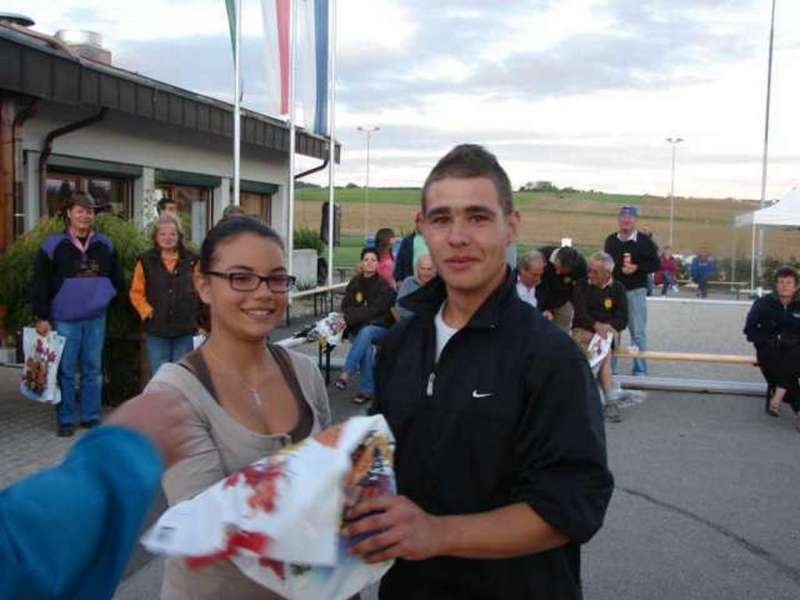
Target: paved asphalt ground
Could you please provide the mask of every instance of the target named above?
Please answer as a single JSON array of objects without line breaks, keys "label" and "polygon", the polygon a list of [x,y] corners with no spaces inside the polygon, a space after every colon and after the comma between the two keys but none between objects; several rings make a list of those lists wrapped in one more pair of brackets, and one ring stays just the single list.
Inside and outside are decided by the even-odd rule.
[{"label": "paved asphalt ground", "polygon": [[[650,392],[645,402],[624,410],[624,423],[607,426],[609,460],[617,485],[604,528],[583,550],[584,587],[586,599],[733,599],[795,600],[800,598],[800,433],[795,432],[788,409],[781,420],[766,417],[760,398]],[[751,353],[740,332],[747,308],[745,304],[701,304],[696,303],[650,301],[650,349],[710,352]],[[51,410],[21,399],[15,391],[16,373],[0,368],[0,486],[59,460],[70,443],[53,436]],[[161,562],[138,551],[116,596],[120,600],[150,600],[158,597]],[[745,367],[652,363],[649,371],[654,375],[760,381],[757,370]],[[348,401],[352,392],[330,392],[336,418],[344,418],[359,411]]]}]

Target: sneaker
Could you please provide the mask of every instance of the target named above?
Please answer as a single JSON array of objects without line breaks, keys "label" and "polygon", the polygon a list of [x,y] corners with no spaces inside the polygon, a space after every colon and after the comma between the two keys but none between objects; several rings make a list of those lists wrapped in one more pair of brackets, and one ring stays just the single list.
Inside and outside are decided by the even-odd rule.
[{"label": "sneaker", "polygon": [[70,437],[74,435],[74,426],[70,425],[59,425],[57,433],[58,437]]},{"label": "sneaker", "polygon": [[604,408],[605,419],[609,422],[618,423],[622,421],[622,416],[620,411],[618,402],[615,400],[608,400]]},{"label": "sneaker", "polygon": [[88,429],[91,429],[100,425],[101,423],[99,419],[91,419],[93,420],[85,421],[81,421],[81,427]]}]

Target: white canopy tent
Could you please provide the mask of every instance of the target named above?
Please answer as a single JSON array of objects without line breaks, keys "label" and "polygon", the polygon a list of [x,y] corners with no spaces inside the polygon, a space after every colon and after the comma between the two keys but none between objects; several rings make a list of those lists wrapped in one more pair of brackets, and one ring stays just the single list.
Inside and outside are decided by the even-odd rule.
[{"label": "white canopy tent", "polygon": [[756,278],[755,274],[756,268],[756,228],[761,227],[795,227],[800,228],[800,187],[795,186],[776,203],[770,206],[735,217],[735,227],[752,227],[751,268],[750,288],[755,290]]},{"label": "white canopy tent", "polygon": [[800,227],[800,187],[795,187],[787,193],[776,203],[768,207],[749,213],[737,216],[735,222],[736,227],[751,226],[755,223],[756,226],[793,227]]}]

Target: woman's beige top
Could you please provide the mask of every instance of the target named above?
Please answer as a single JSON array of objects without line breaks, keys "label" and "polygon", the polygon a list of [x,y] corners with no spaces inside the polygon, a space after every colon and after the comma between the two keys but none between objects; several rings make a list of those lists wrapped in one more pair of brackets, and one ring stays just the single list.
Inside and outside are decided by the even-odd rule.
[{"label": "woman's beige top", "polygon": [[[162,479],[163,488],[170,506],[196,495],[233,472],[290,444],[291,440],[288,434],[261,434],[248,429],[232,418],[210,394],[193,373],[178,364],[167,363],[162,366],[149,385],[166,385],[176,389],[185,397],[191,407],[189,424],[191,433],[187,448],[187,457],[167,470]],[[188,570],[180,560],[167,558],[161,600],[261,600],[279,598],[245,576],[231,563],[227,561],[198,570]],[[313,359],[299,353],[287,351],[304,398],[313,412],[312,434],[331,425],[331,417],[327,394],[323,379]]]}]

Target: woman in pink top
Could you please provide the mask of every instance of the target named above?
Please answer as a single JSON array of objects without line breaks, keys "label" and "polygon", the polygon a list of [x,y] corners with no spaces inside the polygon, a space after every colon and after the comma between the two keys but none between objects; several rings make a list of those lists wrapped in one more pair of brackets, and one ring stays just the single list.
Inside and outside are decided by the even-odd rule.
[{"label": "woman in pink top", "polygon": [[375,241],[375,246],[378,256],[378,267],[377,271],[378,275],[387,281],[393,290],[397,291],[397,284],[394,278],[394,274],[395,260],[393,252],[393,247],[395,240],[395,234],[391,228],[381,228],[376,232]]}]

